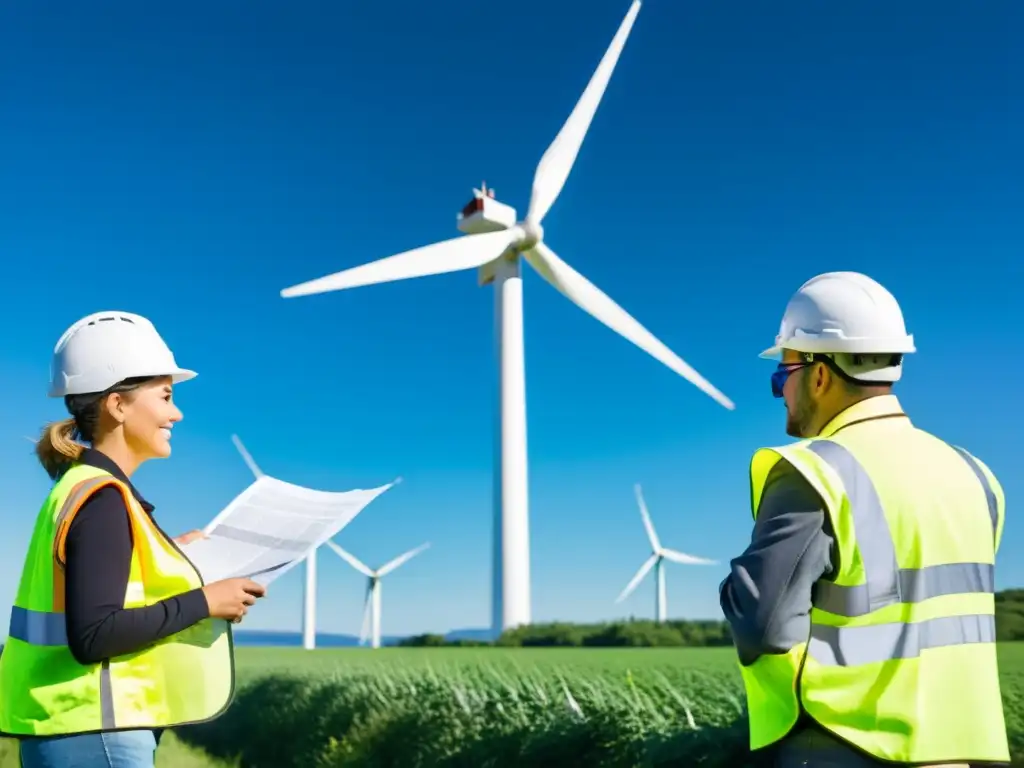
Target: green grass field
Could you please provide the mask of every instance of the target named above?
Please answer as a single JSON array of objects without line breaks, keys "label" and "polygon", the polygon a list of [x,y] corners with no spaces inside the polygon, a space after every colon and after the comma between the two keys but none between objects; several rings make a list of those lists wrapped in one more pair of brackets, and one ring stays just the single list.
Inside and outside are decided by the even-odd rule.
[{"label": "green grass field", "polygon": [[[739,766],[744,763],[743,695],[733,649],[516,649],[468,648],[321,650],[240,648],[238,652],[239,694],[229,713],[213,723],[180,731],[160,745],[157,764],[162,768],[189,768],[321,766],[543,766],[666,766],[678,762]],[[1024,759],[1024,643],[1000,645],[1005,712],[1015,758]],[[0,744],[0,768],[17,766],[13,743]]]}]

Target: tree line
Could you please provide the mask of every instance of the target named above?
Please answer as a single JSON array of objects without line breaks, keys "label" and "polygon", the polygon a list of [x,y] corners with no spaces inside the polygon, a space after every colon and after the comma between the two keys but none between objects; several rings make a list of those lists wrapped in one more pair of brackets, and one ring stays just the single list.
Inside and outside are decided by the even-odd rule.
[{"label": "tree line", "polygon": [[[398,645],[408,647],[479,647],[483,646],[506,647],[716,647],[733,645],[728,622],[711,620],[699,621],[673,620],[660,623],[650,620],[632,619],[620,621],[588,624],[561,622],[529,625],[506,631],[494,642],[465,639],[450,639],[438,634],[423,634],[403,639]],[[997,640],[1004,642],[1024,640],[1024,589],[1007,589],[995,595]]]}]

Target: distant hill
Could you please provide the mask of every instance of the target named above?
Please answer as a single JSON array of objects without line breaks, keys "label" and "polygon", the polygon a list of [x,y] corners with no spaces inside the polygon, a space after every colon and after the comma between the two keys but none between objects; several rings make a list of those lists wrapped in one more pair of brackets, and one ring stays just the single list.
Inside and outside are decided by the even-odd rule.
[{"label": "distant hill", "polygon": [[467,640],[483,642],[491,642],[494,638],[494,631],[490,628],[480,628],[476,629],[469,628],[465,629],[452,630],[444,636],[447,641]]},{"label": "distant hill", "polygon": [[[302,647],[302,632],[275,631],[269,630],[235,630],[233,634],[236,645],[250,647]],[[359,645],[359,638],[353,635],[343,634],[317,633],[316,638],[316,647],[355,647]],[[383,645],[395,645],[403,638],[388,636],[382,636],[381,641]]]}]

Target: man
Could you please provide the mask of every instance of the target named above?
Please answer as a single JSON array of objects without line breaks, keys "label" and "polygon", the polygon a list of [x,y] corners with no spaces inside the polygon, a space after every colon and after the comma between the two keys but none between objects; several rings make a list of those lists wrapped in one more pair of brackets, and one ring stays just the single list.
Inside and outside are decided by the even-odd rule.
[{"label": "man", "polygon": [[750,547],[733,562],[720,590],[720,603],[733,632],[747,697],[751,748],[772,756],[778,766],[966,765],[1007,763],[1009,758],[996,661],[993,572],[1006,504],[998,480],[980,460],[914,426],[891,391],[901,375],[904,355],[916,351],[895,298],[873,279],[855,272],[832,272],[811,279],[789,300],[776,341],[761,357],[782,358],[772,376],[773,394],[786,402],[786,432],[798,442],[755,452],[750,469],[754,526]]}]

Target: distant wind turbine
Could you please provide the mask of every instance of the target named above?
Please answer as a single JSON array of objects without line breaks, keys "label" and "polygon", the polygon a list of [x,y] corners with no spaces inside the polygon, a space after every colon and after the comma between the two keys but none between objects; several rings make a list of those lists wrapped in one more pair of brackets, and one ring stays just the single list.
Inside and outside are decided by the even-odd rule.
[{"label": "distant wind turbine", "polygon": [[663,567],[664,558],[682,564],[696,564],[715,565],[717,561],[685,554],[662,546],[652,523],[642,493],[641,487],[638,483],[635,487],[635,494],[645,528],[652,547],[652,554],[643,564],[616,600],[617,604],[632,593],[651,568],[655,567],[656,585],[655,610],[656,621],[663,622],[667,619],[665,574]]},{"label": "distant wind turbine", "polygon": [[379,648],[381,643],[381,578],[399,567],[430,546],[429,541],[395,558],[376,570],[371,569],[355,557],[330,540],[327,543],[337,554],[354,568],[368,577],[362,625],[360,635],[360,644],[364,644],[369,634],[372,648]]},{"label": "distant wind turbine", "polygon": [[[303,648],[309,650],[315,649],[316,645],[316,578],[317,550],[313,549],[305,560],[305,582],[303,596],[303,611],[302,626]],[[257,479],[264,475],[237,435],[232,435],[232,441],[250,470]]]}]

